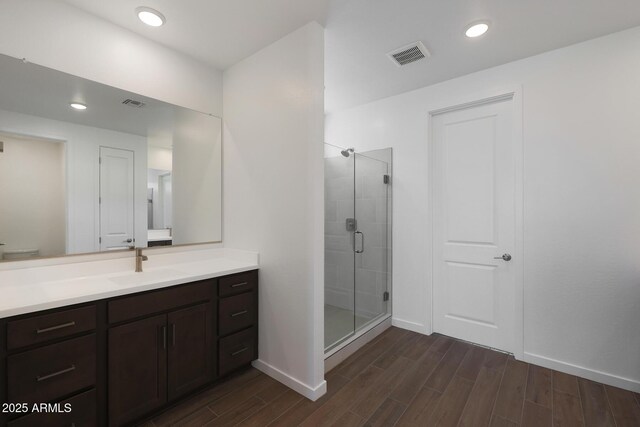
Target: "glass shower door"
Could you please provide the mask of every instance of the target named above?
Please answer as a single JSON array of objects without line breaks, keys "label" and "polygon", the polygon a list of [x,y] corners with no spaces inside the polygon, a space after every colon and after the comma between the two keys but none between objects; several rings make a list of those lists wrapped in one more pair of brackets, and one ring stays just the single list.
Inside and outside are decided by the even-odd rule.
[{"label": "glass shower door", "polygon": [[325,299],[325,349],[331,349],[355,333],[355,259],[353,249],[353,237],[355,230],[355,204],[354,191],[355,157],[347,150],[325,144]]},{"label": "glass shower door", "polygon": [[356,331],[388,314],[389,310],[390,258],[390,177],[391,149],[355,153],[355,187],[357,228],[355,235],[355,315]]},{"label": "glass shower door", "polygon": [[391,165],[391,149],[377,150],[357,154],[352,150],[325,144],[325,350],[329,351],[348,341],[352,337],[373,326],[390,313],[391,220],[391,189],[390,185]]}]

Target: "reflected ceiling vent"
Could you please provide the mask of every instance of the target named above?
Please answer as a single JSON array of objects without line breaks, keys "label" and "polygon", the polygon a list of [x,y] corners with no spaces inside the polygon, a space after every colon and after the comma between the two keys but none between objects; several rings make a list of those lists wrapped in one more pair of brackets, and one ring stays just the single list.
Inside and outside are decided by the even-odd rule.
[{"label": "reflected ceiling vent", "polygon": [[129,106],[136,108],[141,108],[145,106],[146,104],[140,101],[133,100],[131,99],[127,99],[122,102],[122,103]]},{"label": "reflected ceiling vent", "polygon": [[431,55],[427,48],[426,48],[422,42],[419,41],[402,47],[388,53],[387,56],[391,59],[393,63],[399,67],[430,57]]}]

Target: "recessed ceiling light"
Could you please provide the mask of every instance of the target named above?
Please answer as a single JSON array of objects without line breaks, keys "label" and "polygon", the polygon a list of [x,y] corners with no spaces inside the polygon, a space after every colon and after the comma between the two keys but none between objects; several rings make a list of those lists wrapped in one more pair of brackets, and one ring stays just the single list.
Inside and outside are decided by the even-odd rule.
[{"label": "recessed ceiling light", "polygon": [[489,23],[487,22],[477,22],[468,26],[465,32],[465,35],[470,38],[475,38],[481,36],[487,32],[489,28]]},{"label": "recessed ceiling light", "polygon": [[73,109],[80,110],[86,110],[87,108],[88,107],[84,104],[75,102],[70,103],[70,105]]},{"label": "recessed ceiling light", "polygon": [[157,27],[161,26],[165,23],[166,19],[161,13],[154,9],[147,7],[138,7],[136,10],[136,14],[141,21],[146,24],[153,27]]}]

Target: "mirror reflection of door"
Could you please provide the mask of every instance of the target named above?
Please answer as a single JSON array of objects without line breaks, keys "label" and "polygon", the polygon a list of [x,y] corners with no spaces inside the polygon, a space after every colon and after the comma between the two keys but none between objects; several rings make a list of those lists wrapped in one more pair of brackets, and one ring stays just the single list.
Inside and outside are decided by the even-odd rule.
[{"label": "mirror reflection of door", "polygon": [[135,245],[134,238],[134,152],[129,150],[100,147],[100,250],[109,250],[124,249]]}]

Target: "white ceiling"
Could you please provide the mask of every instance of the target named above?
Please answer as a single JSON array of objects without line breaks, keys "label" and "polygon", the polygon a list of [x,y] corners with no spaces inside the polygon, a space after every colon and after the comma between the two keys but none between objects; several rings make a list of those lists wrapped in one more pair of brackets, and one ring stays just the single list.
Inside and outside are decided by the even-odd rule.
[{"label": "white ceiling", "polygon": [[[412,90],[456,77],[632,27],[640,25],[640,1],[636,0],[365,0],[350,0],[344,7],[331,13],[326,23],[325,44],[326,110],[331,112]],[[431,58],[399,68],[386,57],[386,52],[418,40],[423,41],[432,54]],[[488,33],[477,39],[469,39],[464,36],[465,25],[474,21],[487,19],[492,23]]]},{"label": "white ceiling", "polygon": [[[311,21],[323,23],[331,0],[137,0],[63,0],[70,4],[174,49],[185,53],[221,70],[249,56],[293,31]],[[166,18],[166,24],[158,28],[149,27],[139,21],[134,10],[140,6],[151,7],[161,12]]]},{"label": "white ceiling", "polygon": [[[193,57],[220,69],[224,69],[268,45],[310,21],[314,20],[326,26],[325,54],[326,110],[331,112],[411,90],[473,72],[632,27],[640,25],[640,1],[635,0],[139,0],[63,0],[68,3]],[[386,52],[418,40],[423,41],[433,55],[428,59],[398,69],[386,56]],[[133,9],[142,5],[156,8],[167,17],[166,25],[159,28],[148,27],[137,20]],[[491,29],[484,37],[472,40],[465,38],[463,32],[467,23],[483,19],[491,20]]]}]

